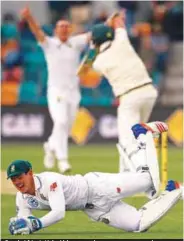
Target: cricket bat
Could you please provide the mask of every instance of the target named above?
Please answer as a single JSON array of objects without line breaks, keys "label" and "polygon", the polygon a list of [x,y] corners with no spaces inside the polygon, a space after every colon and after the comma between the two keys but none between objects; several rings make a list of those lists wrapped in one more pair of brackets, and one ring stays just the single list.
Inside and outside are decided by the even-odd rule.
[{"label": "cricket bat", "polygon": [[79,75],[84,66],[84,65],[89,64],[90,64],[94,61],[96,54],[94,46],[91,44],[93,43],[91,43],[88,50],[86,52],[83,57],[77,70],[77,75]]},{"label": "cricket bat", "polygon": [[81,61],[79,67],[78,65],[77,74],[78,76],[86,63],[87,65],[87,62],[89,54],[89,49],[84,55]]}]

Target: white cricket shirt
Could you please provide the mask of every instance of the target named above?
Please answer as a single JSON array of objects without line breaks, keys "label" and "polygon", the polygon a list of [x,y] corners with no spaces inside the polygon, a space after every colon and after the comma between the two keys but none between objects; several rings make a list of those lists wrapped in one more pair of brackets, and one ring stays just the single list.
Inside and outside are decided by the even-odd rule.
[{"label": "white cricket shirt", "polygon": [[34,175],[34,180],[36,192],[36,197],[28,194],[22,194],[21,192],[17,192],[16,199],[17,216],[22,217],[31,216],[31,209],[48,210],[50,211],[40,219],[43,227],[46,227],[57,222],[63,218],[64,218],[66,210],[81,210],[85,208],[87,202],[88,196],[88,185],[86,181],[83,176],[79,175],[69,176],[65,176],[61,174],[52,172],[45,172],[38,174]]},{"label": "white cricket shirt", "polygon": [[76,74],[78,66],[80,62],[80,56],[81,52],[86,45],[88,40],[88,34],[82,34],[77,36],[71,37],[65,42],[61,42],[57,37],[47,37],[43,43],[39,43],[43,49],[47,64],[48,72],[48,89],[53,88],[63,94],[69,94],[73,91],[79,91],[79,79]]},{"label": "white cricket shirt", "polygon": [[[144,64],[131,45],[126,30],[122,28],[115,29],[115,39],[111,42],[106,42],[100,46],[100,52],[97,56],[93,64],[93,68],[102,74],[107,78],[113,89],[115,96],[119,96],[130,90],[134,88],[142,85],[146,83],[153,82],[149,76]],[[110,47],[106,46],[110,44]]]}]

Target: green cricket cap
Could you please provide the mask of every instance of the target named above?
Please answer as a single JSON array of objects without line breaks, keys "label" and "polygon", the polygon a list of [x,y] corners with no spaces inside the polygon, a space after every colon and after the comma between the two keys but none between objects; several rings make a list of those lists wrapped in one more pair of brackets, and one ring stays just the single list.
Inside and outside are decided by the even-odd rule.
[{"label": "green cricket cap", "polygon": [[110,27],[104,24],[96,24],[92,29],[92,38],[93,44],[98,45],[100,45],[107,41],[110,41],[114,39],[115,34],[113,28]]},{"label": "green cricket cap", "polygon": [[32,166],[30,162],[23,160],[17,160],[13,161],[8,167],[7,170],[7,179],[12,177],[22,175],[20,174],[27,173],[31,168],[32,170]]}]

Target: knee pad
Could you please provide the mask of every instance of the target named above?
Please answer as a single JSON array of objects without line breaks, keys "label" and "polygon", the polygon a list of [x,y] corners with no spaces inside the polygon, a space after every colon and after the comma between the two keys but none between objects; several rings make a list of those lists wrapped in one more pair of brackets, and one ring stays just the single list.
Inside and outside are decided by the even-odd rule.
[{"label": "knee pad", "polygon": [[140,124],[136,124],[134,125],[133,125],[131,129],[136,139],[138,138],[140,134],[146,134],[148,130]]}]

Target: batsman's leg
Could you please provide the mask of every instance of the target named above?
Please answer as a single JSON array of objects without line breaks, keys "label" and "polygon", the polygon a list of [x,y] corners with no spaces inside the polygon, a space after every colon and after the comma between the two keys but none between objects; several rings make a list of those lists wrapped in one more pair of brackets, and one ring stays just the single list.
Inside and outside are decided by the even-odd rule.
[{"label": "batsman's leg", "polygon": [[141,111],[140,115],[141,115],[140,121],[145,123],[148,122],[152,112],[154,106],[156,101],[157,95],[155,96],[151,97],[153,98],[149,97],[151,98],[146,98],[144,103],[143,104],[140,113]]},{"label": "batsman's leg", "polygon": [[127,159],[123,159],[128,161],[127,162],[131,163],[132,168],[129,170],[136,172],[148,171],[150,173],[152,180],[152,185],[149,190],[146,191],[147,196],[150,198],[154,198],[159,195],[158,194],[160,186],[159,168],[158,164],[157,155],[154,143],[152,132],[143,126],[139,124],[137,124],[132,127],[132,131],[134,135],[134,140],[131,141],[127,139],[123,139],[118,145],[118,149],[120,153],[120,156],[127,156]]},{"label": "batsman's leg", "polygon": [[[129,100],[129,98],[125,98],[123,102],[120,101],[120,104],[117,111],[117,115],[119,143],[122,143],[125,139],[127,140],[128,139],[130,143],[134,137],[132,132],[131,129],[132,126],[140,121],[140,115],[138,106],[135,106],[135,103],[131,103]],[[121,155],[120,154],[119,163],[119,172],[121,173],[125,171],[129,171],[130,169],[128,164],[127,166],[127,161],[125,156]]]},{"label": "batsman's leg", "polygon": [[[158,162],[157,153],[153,137],[156,135],[157,136],[161,134],[162,132],[166,132],[168,129],[167,125],[163,122],[158,121],[154,122],[137,124],[132,127],[132,130],[137,141],[140,145],[144,142],[146,149],[146,155],[147,165],[152,178],[154,188],[152,188],[146,193],[149,198],[153,198],[157,196],[158,196],[160,185],[159,169]],[[145,132],[145,135],[142,134]]]}]

